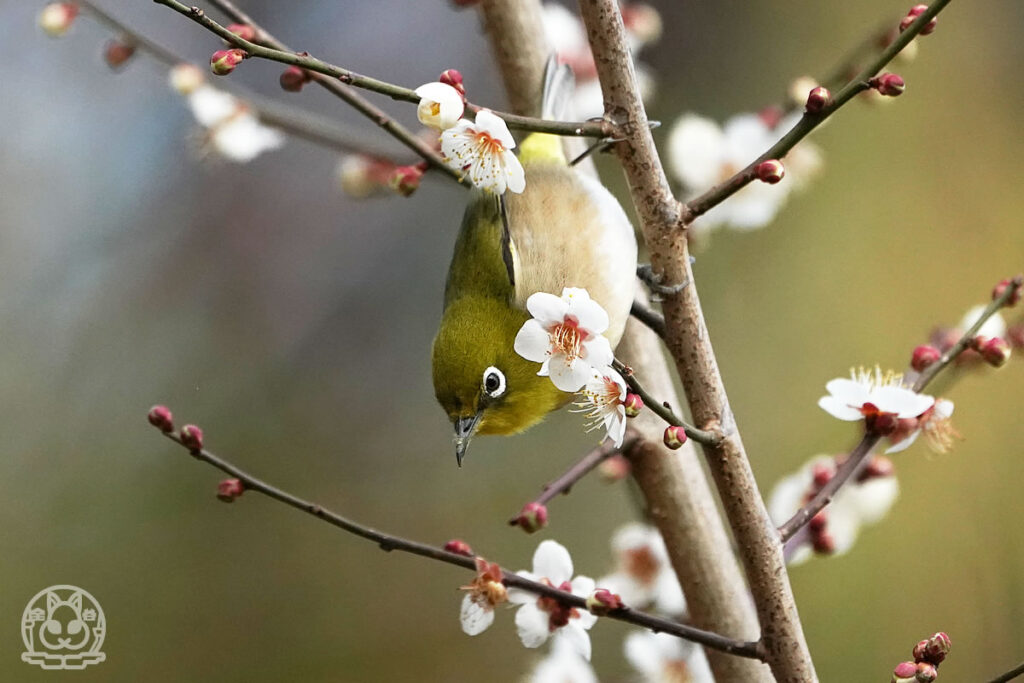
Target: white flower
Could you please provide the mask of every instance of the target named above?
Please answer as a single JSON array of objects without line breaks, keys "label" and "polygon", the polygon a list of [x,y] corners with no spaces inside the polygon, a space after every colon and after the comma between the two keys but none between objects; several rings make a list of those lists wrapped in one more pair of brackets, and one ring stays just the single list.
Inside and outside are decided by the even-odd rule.
[{"label": "white flower", "polygon": [[[991,338],[996,337],[1005,338],[1007,327],[1005,321],[997,311],[984,323],[978,331],[976,336],[982,336]],[[967,331],[981,317],[987,305],[978,305],[968,310],[959,324],[958,329],[963,333]]]},{"label": "white flower", "polygon": [[482,633],[493,623],[495,606],[507,601],[508,597],[506,589],[502,582],[503,572],[498,564],[486,562],[483,558],[476,557],[477,575],[473,582],[461,589],[468,591],[462,601],[460,609],[460,624],[466,634],[472,636]]},{"label": "white flower", "polygon": [[525,323],[516,336],[514,346],[516,353],[530,361],[543,363],[537,375],[550,376],[557,389],[568,392],[575,392],[582,388],[592,376],[592,369],[611,365],[613,358],[610,342],[601,334],[608,328],[609,318],[604,309],[590,297],[585,289],[566,287],[561,297],[541,292],[534,293],[527,300],[527,308],[533,318]]},{"label": "white flower", "polygon": [[525,680],[529,683],[598,683],[598,679],[589,663],[562,639],[556,639],[549,655],[540,661],[532,672]]},{"label": "white flower", "polygon": [[250,161],[263,152],[278,148],[284,143],[284,136],[277,130],[263,125],[244,103],[231,95],[208,85],[201,85],[188,94],[188,102],[193,114],[199,123],[209,130],[209,141],[216,150],[227,159],[238,162]]},{"label": "white flower", "polygon": [[862,368],[851,372],[851,379],[841,378],[831,380],[825,385],[830,394],[819,399],[818,405],[832,416],[845,421],[855,421],[863,419],[869,415],[885,414],[894,415],[898,418],[916,418],[933,406],[934,397],[916,393],[902,384],[902,375],[890,371],[883,375],[880,369],[877,365],[873,372]]},{"label": "white flower", "polygon": [[[567,607],[548,597],[541,597],[521,589],[512,588],[507,592],[510,602],[523,605],[517,611],[515,619],[518,634],[524,646],[528,648],[540,647],[550,637],[562,641],[581,656],[589,661],[591,653],[591,645],[588,631],[597,620],[596,616],[585,610]],[[589,596],[596,587],[593,579],[583,576],[572,578],[573,568],[571,558],[565,547],[552,540],[546,540],[540,543],[533,557],[533,572],[519,571],[519,575],[537,582],[541,582],[582,597]]]},{"label": "white flower", "polygon": [[642,607],[652,604],[660,611],[675,616],[682,614],[686,607],[684,596],[670,562],[665,544],[659,531],[655,527],[636,522],[621,526],[612,537],[611,546],[616,562],[615,572],[598,580],[598,585],[620,595],[624,603],[631,606]]},{"label": "white flower", "polygon": [[205,74],[200,68],[192,64],[186,63],[182,63],[176,65],[169,70],[168,77],[168,81],[171,88],[180,95],[190,95],[205,83]]},{"label": "white flower", "polygon": [[462,96],[453,86],[439,82],[431,82],[418,87],[415,92],[421,99],[417,109],[417,116],[420,122],[429,127],[442,131],[454,126],[459,122],[464,110],[464,101]]},{"label": "white flower", "polygon": [[696,644],[665,633],[645,632],[632,632],[624,642],[624,652],[627,660],[642,675],[644,683],[714,683],[714,678],[702,647]]},{"label": "white flower", "polygon": [[626,384],[621,375],[609,365],[601,369],[593,368],[591,377],[580,392],[584,400],[575,404],[577,407],[574,412],[584,412],[590,421],[587,432],[602,426],[605,430],[607,437],[612,439],[616,448],[622,445],[626,426],[625,401],[627,390]]},{"label": "white flower", "polygon": [[501,194],[508,190],[519,194],[525,187],[525,176],[523,167],[512,151],[516,144],[504,121],[488,110],[482,109],[477,113],[475,122],[463,118],[452,127],[442,132],[441,139],[441,151],[448,164],[459,171],[468,172],[468,177],[475,186]]},{"label": "white flower", "polygon": [[903,451],[913,444],[921,433],[924,433],[926,440],[933,451],[940,453],[944,453],[951,449],[954,438],[960,436],[952,426],[950,419],[954,411],[954,403],[947,399],[938,399],[931,408],[915,419],[908,419],[907,422],[911,423],[909,431],[898,428],[896,432],[888,437],[892,445],[884,452],[891,453]]}]

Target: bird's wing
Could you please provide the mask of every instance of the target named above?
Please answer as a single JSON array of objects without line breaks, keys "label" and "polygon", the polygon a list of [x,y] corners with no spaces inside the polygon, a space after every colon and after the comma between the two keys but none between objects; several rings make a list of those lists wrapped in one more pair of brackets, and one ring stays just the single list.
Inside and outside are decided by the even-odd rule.
[{"label": "bird's wing", "polygon": [[502,198],[486,192],[479,192],[467,207],[457,240],[445,288],[445,308],[453,301],[466,294],[480,295],[511,301],[514,295],[515,276],[513,255],[514,250],[508,226],[508,215]]}]

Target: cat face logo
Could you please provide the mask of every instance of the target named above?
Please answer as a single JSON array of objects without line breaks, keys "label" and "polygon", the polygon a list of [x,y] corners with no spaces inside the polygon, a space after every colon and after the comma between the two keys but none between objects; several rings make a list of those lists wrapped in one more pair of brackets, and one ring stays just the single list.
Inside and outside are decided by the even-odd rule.
[{"label": "cat face logo", "polygon": [[26,651],[22,653],[22,660],[39,666],[45,669],[83,669],[88,665],[105,661],[105,654],[100,651],[105,635],[105,618],[99,603],[85,590],[69,585],[55,585],[47,588],[35,595],[25,608],[22,619],[22,636]]}]

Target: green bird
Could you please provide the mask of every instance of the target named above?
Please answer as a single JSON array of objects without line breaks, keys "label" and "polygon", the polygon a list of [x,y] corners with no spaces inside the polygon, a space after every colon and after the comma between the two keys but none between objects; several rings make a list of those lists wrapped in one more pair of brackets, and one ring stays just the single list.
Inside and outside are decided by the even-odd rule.
[{"label": "green bird", "polygon": [[[514,348],[518,332],[531,317],[525,304],[533,293],[561,294],[564,288],[583,288],[608,314],[608,327],[603,333],[612,348],[620,341],[633,301],[638,249],[633,229],[620,204],[600,182],[569,165],[558,136],[533,132],[521,142],[519,158],[525,171],[525,191],[500,195],[474,189],[465,212],[446,281],[443,316],[431,351],[435,396],[454,426],[457,461],[460,467],[470,439],[474,434],[512,434],[525,430],[568,402],[574,394],[558,389],[549,376],[538,376],[538,364],[519,355]],[[546,72],[542,116],[556,120],[566,109],[574,87],[571,69],[550,63]],[[578,352],[581,339],[567,328],[568,338],[558,340]]]}]

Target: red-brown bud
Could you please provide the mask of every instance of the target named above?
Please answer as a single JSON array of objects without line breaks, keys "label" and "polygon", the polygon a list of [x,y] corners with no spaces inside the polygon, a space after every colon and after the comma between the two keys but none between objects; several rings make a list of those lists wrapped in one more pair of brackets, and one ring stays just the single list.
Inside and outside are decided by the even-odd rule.
[{"label": "red-brown bud", "polygon": [[1024,348],[1024,324],[1017,324],[1007,329],[1006,338],[1012,348],[1019,349]]},{"label": "red-brown bud", "polygon": [[232,502],[243,494],[245,489],[243,484],[238,478],[230,478],[219,482],[217,489],[217,496],[219,500],[229,503]]},{"label": "red-brown bud", "polygon": [[[915,659],[929,662],[937,666],[942,662],[949,653],[951,649],[951,641],[948,635],[944,632],[938,632],[926,640],[918,644],[914,651]],[[918,657],[918,648],[921,648],[921,655]]]},{"label": "red-brown bud", "polygon": [[615,454],[604,460],[598,467],[598,471],[604,481],[611,483],[622,480],[629,475],[631,468],[630,464],[627,458],[620,454]]},{"label": "red-brown bud", "polygon": [[473,558],[474,554],[470,547],[466,542],[459,539],[452,539],[445,543],[444,550],[453,553]]},{"label": "red-brown bud", "polygon": [[64,35],[71,27],[79,11],[78,5],[73,2],[56,2],[45,5],[38,18],[39,25],[46,34],[52,37],[59,37]]},{"label": "red-brown bud", "polygon": [[251,42],[255,41],[256,35],[256,31],[253,26],[246,24],[239,24],[237,23],[226,26],[227,30],[244,40]]},{"label": "red-brown bud", "polygon": [[182,444],[192,452],[196,452],[202,450],[203,446],[203,431],[197,426],[189,424],[181,428],[180,437]]},{"label": "red-brown bud", "polygon": [[937,667],[929,662],[923,661],[916,664],[916,681],[919,683],[931,683],[937,679]]},{"label": "red-brown bud", "polygon": [[816,462],[812,467],[812,483],[816,489],[820,489],[835,475],[835,467],[831,462],[827,463],[823,462]]},{"label": "red-brown bud", "polygon": [[640,413],[644,406],[643,400],[639,395],[632,393],[627,393],[624,403],[624,409],[627,417],[635,417]]},{"label": "red-brown bud", "polygon": [[[922,14],[928,9],[928,5],[918,4],[911,8],[908,13],[901,21],[899,27],[900,32],[904,31]],[[919,34],[922,35],[928,35],[935,31],[937,23],[937,18],[932,18],[922,29]]]},{"label": "red-brown bud", "polygon": [[1012,354],[1012,350],[1009,343],[1004,339],[1000,337],[994,337],[987,340],[980,346],[978,350],[984,360],[994,367],[1001,367],[1006,364]]},{"label": "red-brown bud", "polygon": [[419,186],[424,172],[419,166],[399,166],[393,172],[389,179],[389,187],[402,196],[409,196],[413,194]]},{"label": "red-brown bud", "polygon": [[755,171],[757,178],[763,182],[770,184],[775,184],[781,181],[785,174],[785,169],[781,161],[772,159],[761,162],[756,168]]},{"label": "red-brown bud", "polygon": [[516,524],[522,528],[528,533],[533,533],[543,528],[547,525],[548,517],[548,512],[544,505],[534,502],[530,502],[525,505],[520,514],[516,520]]},{"label": "red-brown bud", "polygon": [[124,65],[134,54],[136,49],[135,45],[121,40],[113,39],[108,41],[104,49],[104,60],[111,69],[117,69]]},{"label": "red-brown bud", "polygon": [[894,465],[891,459],[883,455],[876,455],[871,458],[868,464],[858,477],[858,482],[862,482],[877,478],[882,478],[894,475]]},{"label": "red-brown bud", "polygon": [[603,616],[614,610],[622,609],[623,603],[620,596],[606,589],[599,588],[586,598],[586,608],[592,613],[598,616]]},{"label": "red-brown bud", "polygon": [[911,362],[911,366],[915,371],[920,372],[941,359],[942,353],[934,347],[929,345],[920,345],[913,350]]},{"label": "red-brown bud", "polygon": [[894,669],[893,674],[891,679],[891,683],[916,683],[917,666],[915,662],[907,662],[899,663]]},{"label": "red-brown bud", "polygon": [[308,72],[297,66],[291,65],[286,68],[279,77],[279,83],[283,90],[290,92],[297,92],[301,91],[304,85],[312,80]]},{"label": "red-brown bud", "polygon": [[828,520],[826,511],[820,511],[812,517],[808,524],[810,531],[815,534],[821,534],[827,526]]},{"label": "red-brown bud", "polygon": [[819,86],[810,90],[808,94],[805,106],[805,111],[812,114],[819,113],[832,105],[833,99],[830,91],[826,87]]},{"label": "red-brown bud", "polygon": [[173,417],[171,412],[166,406],[160,405],[154,405],[150,410],[147,416],[149,423],[163,432],[168,433],[174,430]]},{"label": "red-brown bud", "polygon": [[1014,282],[1009,279],[1004,279],[996,285],[992,293],[992,298],[997,299],[1003,295],[1008,287],[1014,287],[1014,290],[1006,301],[1005,306],[1010,307],[1014,306],[1021,301],[1022,295],[1022,287],[1016,287]]},{"label": "red-brown bud", "polygon": [[244,50],[236,48],[216,51],[211,57],[210,62],[211,71],[217,75],[225,75],[229,74],[248,56]]},{"label": "red-brown bud", "polygon": [[687,440],[687,436],[684,428],[680,426],[671,425],[664,430],[663,440],[664,444],[669,448],[674,450],[680,448]]},{"label": "red-brown bud", "polygon": [[812,546],[815,552],[828,555],[835,552],[835,542],[833,536],[826,531],[812,534]]},{"label": "red-brown bud", "polygon": [[882,95],[894,97],[902,94],[905,90],[906,85],[904,80],[898,74],[886,73],[869,80],[869,85],[876,90]]},{"label": "red-brown bud", "polygon": [[461,72],[455,69],[448,69],[442,72],[438,80],[456,89],[464,98],[466,93]]}]

